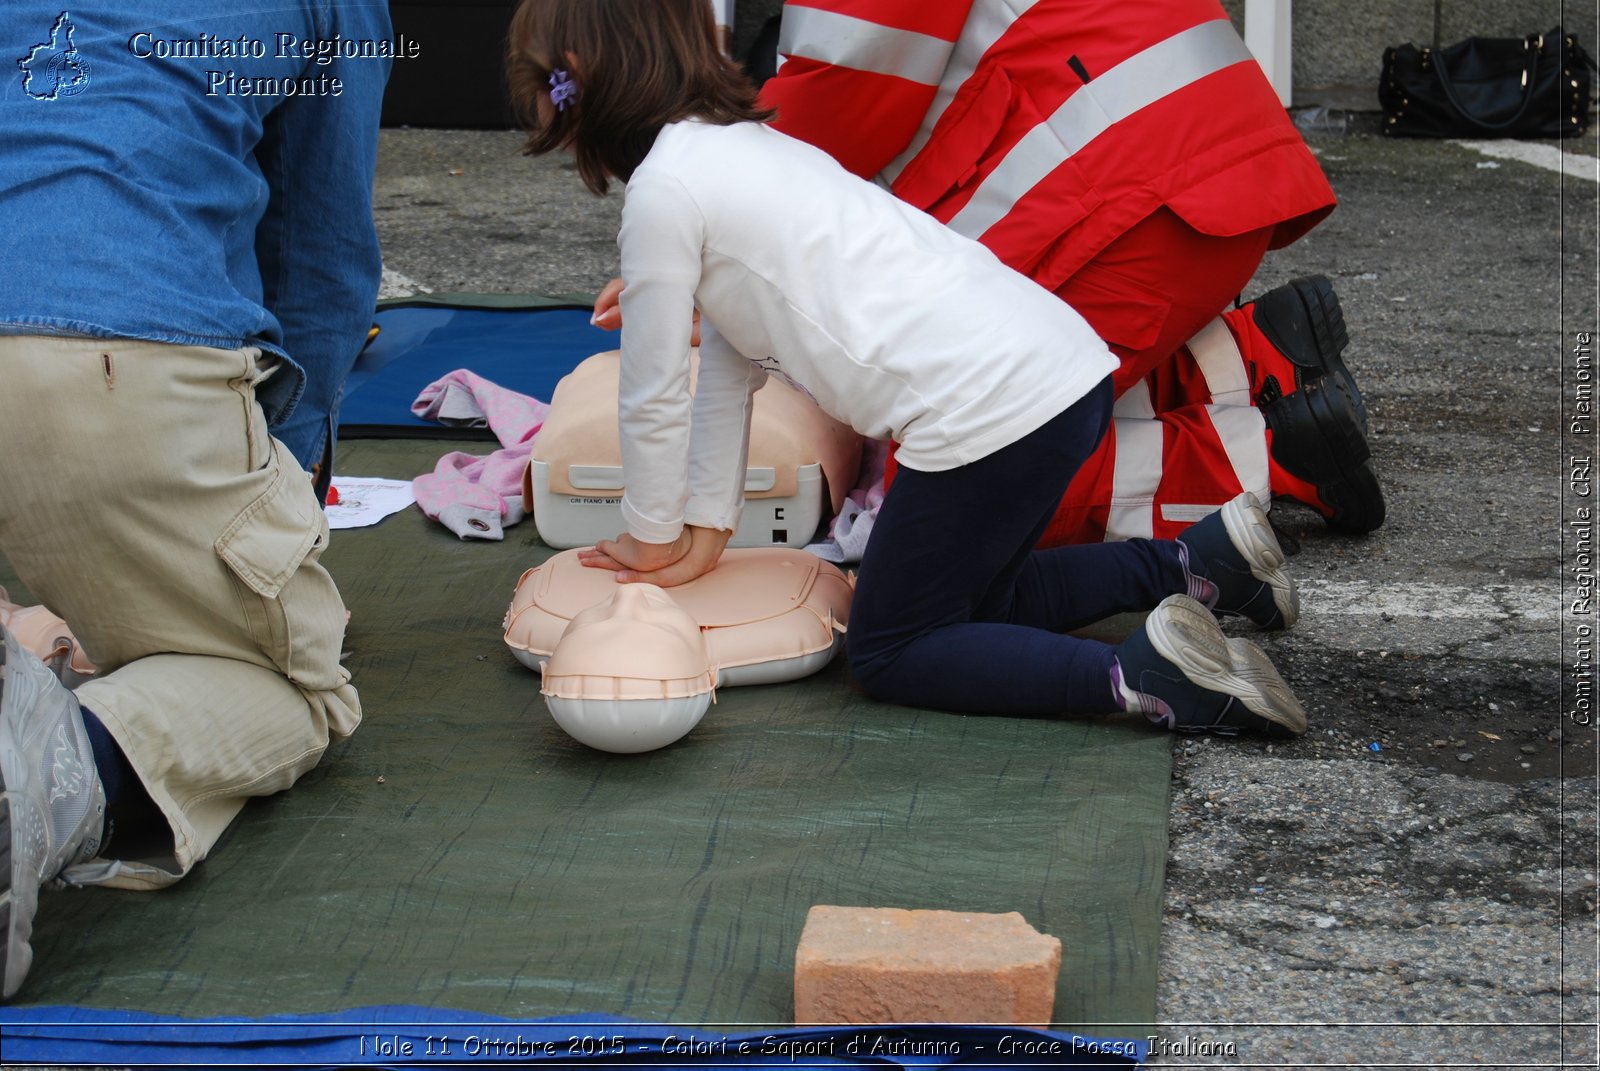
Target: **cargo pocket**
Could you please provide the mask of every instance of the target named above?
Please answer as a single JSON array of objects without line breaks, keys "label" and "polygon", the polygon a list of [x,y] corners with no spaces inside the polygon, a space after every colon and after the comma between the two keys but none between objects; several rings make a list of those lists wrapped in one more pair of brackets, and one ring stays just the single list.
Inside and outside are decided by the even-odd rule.
[{"label": "cargo pocket", "polygon": [[[284,468],[274,456],[261,475],[270,477],[267,489],[240,512],[213,544],[235,580],[244,619],[251,636],[265,657],[296,685],[312,690],[329,690],[348,679],[338,663],[344,628],[344,607],[331,578],[317,561],[328,542],[328,524],[309,481],[297,467]],[[281,447],[273,442],[274,455]]]}]

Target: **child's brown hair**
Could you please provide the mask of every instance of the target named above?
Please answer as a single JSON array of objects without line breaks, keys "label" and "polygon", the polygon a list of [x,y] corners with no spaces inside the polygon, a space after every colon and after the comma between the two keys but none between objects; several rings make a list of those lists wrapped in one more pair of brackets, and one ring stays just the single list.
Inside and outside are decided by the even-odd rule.
[{"label": "child's brown hair", "polygon": [[[508,37],[507,70],[511,99],[518,120],[529,133],[523,151],[534,156],[571,147],[585,185],[596,194],[605,194],[612,176],[626,182],[650,149],[663,125],[692,117],[719,125],[771,119],[773,113],[759,106],[756,89],[718,47],[710,0],[522,0],[512,19]],[[576,84],[576,93],[544,123],[538,109],[540,94],[550,92],[552,74],[561,70]]]}]

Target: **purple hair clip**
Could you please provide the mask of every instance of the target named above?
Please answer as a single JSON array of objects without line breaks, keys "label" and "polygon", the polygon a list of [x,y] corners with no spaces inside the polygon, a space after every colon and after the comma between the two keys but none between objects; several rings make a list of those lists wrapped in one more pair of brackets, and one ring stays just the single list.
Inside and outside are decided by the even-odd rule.
[{"label": "purple hair clip", "polygon": [[548,80],[551,87],[550,97],[557,111],[564,111],[566,106],[577,94],[577,87],[566,70],[562,69],[553,69]]}]

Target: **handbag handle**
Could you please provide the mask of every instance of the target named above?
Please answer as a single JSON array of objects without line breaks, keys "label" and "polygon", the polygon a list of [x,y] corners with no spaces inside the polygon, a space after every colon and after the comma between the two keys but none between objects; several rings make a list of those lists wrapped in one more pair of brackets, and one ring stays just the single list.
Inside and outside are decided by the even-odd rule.
[{"label": "handbag handle", "polygon": [[1535,34],[1524,39],[1524,50],[1527,56],[1522,75],[1523,96],[1520,105],[1514,114],[1504,121],[1492,123],[1479,118],[1471,113],[1462,103],[1457,95],[1441,53],[1432,53],[1432,61],[1438,72],[1440,84],[1451,104],[1464,119],[1487,132],[1495,132],[1511,128],[1521,120],[1533,98],[1538,64],[1544,41],[1543,35]]}]

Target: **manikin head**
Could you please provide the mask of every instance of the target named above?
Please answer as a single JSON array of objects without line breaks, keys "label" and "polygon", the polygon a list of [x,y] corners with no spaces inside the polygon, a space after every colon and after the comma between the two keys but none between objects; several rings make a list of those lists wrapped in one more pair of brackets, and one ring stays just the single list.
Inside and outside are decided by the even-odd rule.
[{"label": "manikin head", "polygon": [[573,617],[543,668],[542,692],[557,723],[578,741],[601,750],[625,753],[653,750],[677,741],[699,722],[712,701],[717,676],[699,625],[677,602],[654,584],[617,584],[611,597]]}]

